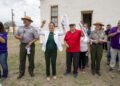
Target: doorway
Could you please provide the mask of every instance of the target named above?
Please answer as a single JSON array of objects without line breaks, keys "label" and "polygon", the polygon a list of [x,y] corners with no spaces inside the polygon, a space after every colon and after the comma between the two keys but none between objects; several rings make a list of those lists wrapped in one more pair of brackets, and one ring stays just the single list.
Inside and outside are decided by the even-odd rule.
[{"label": "doorway", "polygon": [[90,28],[92,25],[92,17],[93,11],[81,11],[81,15],[82,19],[83,22],[88,24]]}]

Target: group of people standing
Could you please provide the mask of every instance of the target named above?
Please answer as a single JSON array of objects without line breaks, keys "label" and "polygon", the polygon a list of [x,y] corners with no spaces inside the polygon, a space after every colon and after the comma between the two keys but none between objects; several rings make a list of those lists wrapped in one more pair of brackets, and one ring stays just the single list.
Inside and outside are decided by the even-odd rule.
[{"label": "group of people standing", "polygon": [[[89,59],[89,55],[90,53],[91,61],[91,72],[94,76],[96,74],[100,76],[101,76],[100,69],[100,65],[103,53],[103,44],[108,42],[109,47],[108,54],[111,55],[111,59],[107,61],[110,61],[110,69],[113,70],[115,66],[115,59],[117,56],[118,55],[120,61],[120,37],[119,39],[120,33],[120,22],[119,20],[118,26],[113,28],[108,31],[104,32],[103,27],[104,25],[100,22],[94,23],[95,29],[94,31],[91,31],[88,25],[89,24],[82,24],[82,25],[81,29],[77,29],[75,24],[70,24],[69,26],[70,30],[68,31],[66,31],[66,27],[65,29],[63,24],[63,29],[59,30],[58,31],[55,27],[55,24],[52,22],[50,22],[48,26],[48,30],[44,31],[42,30],[38,32],[31,24],[34,21],[28,16],[24,16],[26,17],[22,18],[23,22],[24,25],[18,28],[18,29],[15,34],[15,38],[19,40],[20,42],[19,64],[19,74],[18,79],[20,79],[24,76],[25,72],[26,57],[28,56],[29,65],[28,70],[29,73],[31,77],[34,77],[34,70],[35,66],[34,62],[35,50],[35,42],[40,39],[39,38],[40,35],[44,36],[44,40],[42,45],[42,49],[44,52],[46,68],[46,72],[47,80],[50,81],[51,74],[53,77],[53,79],[56,79],[56,67],[57,53],[58,49],[59,51],[63,51],[62,43],[60,41],[60,37],[65,35],[64,39],[64,43],[66,47],[66,70],[64,74],[66,76],[71,74],[72,64],[73,62],[73,74],[74,78],[77,78],[78,74],[79,69],[80,70],[84,73],[85,73],[85,69],[88,64]],[[3,78],[7,78],[8,74],[7,57],[7,34],[2,23],[0,23],[0,63],[2,67],[2,76]],[[45,21],[43,21],[41,27],[42,28],[44,27],[45,23]],[[107,39],[109,36],[111,40],[107,41]],[[51,69],[49,68],[52,68],[52,75],[50,71]],[[111,47],[111,52],[110,50]],[[120,68],[120,63],[119,66]]]}]

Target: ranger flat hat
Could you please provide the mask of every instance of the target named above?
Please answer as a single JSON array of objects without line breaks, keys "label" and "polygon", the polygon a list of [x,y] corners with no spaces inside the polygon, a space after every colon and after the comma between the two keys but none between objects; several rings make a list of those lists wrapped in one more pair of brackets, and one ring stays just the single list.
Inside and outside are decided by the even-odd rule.
[{"label": "ranger flat hat", "polygon": [[26,16],[20,19],[25,20],[30,20],[28,21],[32,22],[34,21],[30,18],[32,17]]},{"label": "ranger flat hat", "polygon": [[96,26],[97,25],[104,26],[104,24],[100,22],[95,22],[97,23],[92,24]]}]

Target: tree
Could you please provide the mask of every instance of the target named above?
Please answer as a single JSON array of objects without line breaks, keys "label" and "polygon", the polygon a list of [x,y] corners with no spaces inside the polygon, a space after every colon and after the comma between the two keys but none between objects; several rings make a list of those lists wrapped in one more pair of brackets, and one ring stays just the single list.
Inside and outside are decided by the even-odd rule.
[{"label": "tree", "polygon": [[7,32],[9,33],[10,26],[11,27],[13,27],[13,34],[15,31],[15,26],[16,26],[15,22],[9,21],[8,21],[4,23],[4,26]]}]

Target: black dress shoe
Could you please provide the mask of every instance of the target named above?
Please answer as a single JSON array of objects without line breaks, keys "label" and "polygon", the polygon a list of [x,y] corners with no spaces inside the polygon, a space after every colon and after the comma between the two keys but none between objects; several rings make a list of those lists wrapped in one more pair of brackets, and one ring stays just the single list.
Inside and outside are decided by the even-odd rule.
[{"label": "black dress shoe", "polygon": [[33,72],[31,72],[29,73],[31,77],[34,77],[35,76]]},{"label": "black dress shoe", "polygon": [[76,78],[78,77],[78,74],[73,74],[73,77]]},{"label": "black dress shoe", "polygon": [[110,65],[110,62],[107,62],[107,65]]},{"label": "black dress shoe", "polygon": [[21,74],[16,78],[18,79],[20,79],[25,75]]},{"label": "black dress shoe", "polygon": [[100,76],[101,76],[101,73],[100,72],[96,72],[97,75]]},{"label": "black dress shoe", "polygon": [[109,71],[113,71],[114,69],[110,67]]},{"label": "black dress shoe", "polygon": [[67,76],[71,74],[66,72],[62,75]]},{"label": "black dress shoe", "polygon": [[95,75],[95,72],[93,71],[91,71],[92,75]]},{"label": "black dress shoe", "polygon": [[95,75],[94,71],[93,73],[92,71],[92,75]]}]

